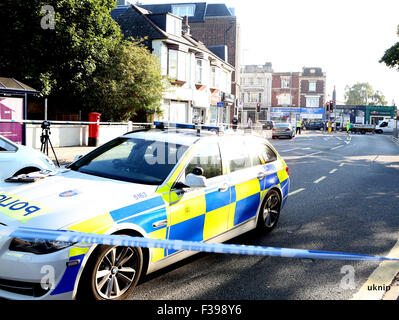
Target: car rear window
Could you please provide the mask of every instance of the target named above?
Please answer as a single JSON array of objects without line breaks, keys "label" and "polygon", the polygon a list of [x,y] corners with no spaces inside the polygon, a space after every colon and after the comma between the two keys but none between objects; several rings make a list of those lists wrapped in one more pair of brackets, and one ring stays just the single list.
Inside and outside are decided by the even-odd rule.
[{"label": "car rear window", "polygon": [[287,123],[278,123],[280,124],[276,124],[274,125],[278,128],[288,128],[289,126],[289,124]]}]

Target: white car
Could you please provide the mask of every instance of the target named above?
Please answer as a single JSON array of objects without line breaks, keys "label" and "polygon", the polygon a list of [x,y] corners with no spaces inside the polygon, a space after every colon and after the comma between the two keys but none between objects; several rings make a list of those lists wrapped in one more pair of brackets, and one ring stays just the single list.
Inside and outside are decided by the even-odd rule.
[{"label": "white car", "polygon": [[21,145],[16,144],[3,136],[0,136],[0,183],[10,177],[21,174],[25,174],[37,171],[46,170],[54,170],[56,167],[50,158],[43,153],[37,150]]}]

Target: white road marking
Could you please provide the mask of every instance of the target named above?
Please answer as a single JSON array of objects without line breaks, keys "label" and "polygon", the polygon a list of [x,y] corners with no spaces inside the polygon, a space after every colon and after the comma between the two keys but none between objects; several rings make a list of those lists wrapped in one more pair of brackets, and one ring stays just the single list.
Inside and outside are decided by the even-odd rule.
[{"label": "white road marking", "polygon": [[299,193],[305,190],[305,188],[301,188],[288,194],[288,196],[291,196]]},{"label": "white road marking", "polygon": [[342,167],[346,164],[344,163],[342,163],[338,166],[341,167]]},{"label": "white road marking", "polygon": [[336,172],[337,170],[338,172],[338,169],[334,169],[332,170],[328,173],[332,174]]},{"label": "white road marking", "polygon": [[344,146],[343,145],[339,145],[339,146],[329,149],[331,150],[335,150],[340,148]]},{"label": "white road marking", "polygon": [[324,176],[320,178],[313,182],[316,184],[317,184],[326,179],[328,177]]},{"label": "white road marking", "polygon": [[335,137],[339,140],[341,141],[343,140],[339,137]]}]

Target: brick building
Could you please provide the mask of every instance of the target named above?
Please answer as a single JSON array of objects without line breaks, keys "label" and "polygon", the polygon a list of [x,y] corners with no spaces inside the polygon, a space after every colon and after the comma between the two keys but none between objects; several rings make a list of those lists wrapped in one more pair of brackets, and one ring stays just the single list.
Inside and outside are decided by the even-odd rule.
[{"label": "brick building", "polygon": [[294,123],[299,118],[306,122],[316,120],[325,120],[326,81],[326,75],[321,68],[314,68],[304,67],[302,72],[278,73],[273,73],[272,94],[272,106],[271,119],[275,121],[290,122]]},{"label": "brick building", "polygon": [[313,108],[324,108],[325,103],[326,91],[326,77],[325,73],[323,73],[321,68],[304,68],[300,78],[300,104],[302,107]]},{"label": "brick building", "polygon": [[[296,112],[295,109],[300,109],[300,72],[274,72],[272,78],[272,94],[271,92],[272,106],[274,108],[296,108],[292,111]],[[281,118],[278,114],[273,113],[277,110],[272,110],[272,120],[277,120]],[[282,117],[286,118],[286,114]]]}]

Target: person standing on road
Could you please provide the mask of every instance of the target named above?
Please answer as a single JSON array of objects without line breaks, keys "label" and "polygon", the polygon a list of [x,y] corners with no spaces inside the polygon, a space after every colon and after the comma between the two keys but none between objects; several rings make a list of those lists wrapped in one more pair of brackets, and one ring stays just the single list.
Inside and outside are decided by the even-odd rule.
[{"label": "person standing on road", "polygon": [[252,128],[253,123],[251,118],[248,118],[248,126],[251,130]]},{"label": "person standing on road", "polygon": [[350,123],[348,120],[347,123],[346,130],[347,128],[347,134],[349,134],[350,127]]},{"label": "person standing on road", "polygon": [[296,134],[298,134],[298,131],[300,135],[301,133],[302,122],[301,119],[299,119],[297,120],[296,129]]},{"label": "person standing on road", "polygon": [[236,131],[238,126],[239,121],[238,121],[237,117],[234,117],[232,121],[232,127],[234,131]]}]

